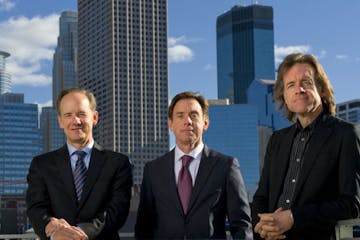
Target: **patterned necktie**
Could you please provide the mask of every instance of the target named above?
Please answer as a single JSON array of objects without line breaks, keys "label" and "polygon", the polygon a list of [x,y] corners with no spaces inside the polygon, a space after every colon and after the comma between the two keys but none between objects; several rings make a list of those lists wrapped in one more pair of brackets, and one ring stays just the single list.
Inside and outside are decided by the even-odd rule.
[{"label": "patterned necktie", "polygon": [[74,173],[74,180],[77,197],[78,201],[80,201],[84,183],[85,183],[86,175],[87,170],[84,161],[84,157],[86,156],[86,152],[82,151],[75,151],[74,154],[77,155],[78,158],[76,162]]},{"label": "patterned necktie", "polygon": [[185,154],[182,158],[182,167],[179,173],[178,180],[178,192],[183,208],[185,215],[187,212],[189,203],[192,189],[192,179],[191,175],[189,171],[189,167],[190,163],[193,159],[193,157],[186,155]]}]

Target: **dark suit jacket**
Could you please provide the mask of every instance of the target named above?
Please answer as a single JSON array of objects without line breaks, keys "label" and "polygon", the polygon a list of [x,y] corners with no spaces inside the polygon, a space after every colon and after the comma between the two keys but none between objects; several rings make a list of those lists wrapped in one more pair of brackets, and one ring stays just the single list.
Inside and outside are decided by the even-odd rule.
[{"label": "dark suit jacket", "polygon": [[[296,187],[291,209],[295,223],[292,229],[286,233],[288,239],[324,240],[335,239],[334,227],[337,220],[359,217],[360,197],[360,139],[360,128],[335,117],[324,115],[316,125],[313,134],[308,143],[308,149],[304,156],[304,161]],[[268,144],[262,173],[259,186],[253,198],[252,207],[253,227],[259,220],[257,213],[268,213],[276,210],[279,197],[282,192],[285,177],[287,172],[291,150],[291,144],[295,136],[296,126],[294,125],[287,128],[274,132]]]},{"label": "dark suit jacket", "polygon": [[26,199],[27,207],[27,213],[35,231],[42,239],[46,239],[45,232],[45,227],[48,222],[50,217],[63,218],[72,225],[79,225],[90,237],[90,239],[119,239],[118,235],[118,231],[125,222],[128,215],[131,195],[132,177],[132,170],[128,157],[122,154],[106,150],[95,143],[91,153],[91,157],[81,201],[77,203],[76,195],[68,150],[66,145],[58,150],[34,157],[29,170],[28,179],[28,187]]},{"label": "dark suit jacket", "polygon": [[165,238],[170,239],[191,238],[208,238],[225,239],[225,219],[228,215],[231,233],[235,238],[244,239],[252,239],[250,212],[246,190],[240,172],[238,160],[224,155],[209,149],[205,145],[202,156],[194,187],[192,192],[187,215],[184,214],[181,203],[178,196],[174,170],[174,150],[157,159],[146,164],[144,171],[144,175],[141,190],[140,202],[135,230],[135,234],[138,239],[158,239]]}]

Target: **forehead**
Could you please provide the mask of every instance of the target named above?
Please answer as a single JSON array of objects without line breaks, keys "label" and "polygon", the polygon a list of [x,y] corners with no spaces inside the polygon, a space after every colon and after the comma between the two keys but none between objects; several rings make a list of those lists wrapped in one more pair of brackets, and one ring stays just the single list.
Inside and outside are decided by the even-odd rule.
[{"label": "forehead", "polygon": [[202,112],[202,109],[200,104],[196,99],[190,98],[186,98],[188,99],[182,99],[180,100],[175,104],[173,112],[176,113],[176,112],[193,111],[197,111]]},{"label": "forehead", "polygon": [[66,95],[61,99],[60,106],[62,108],[83,107],[87,107],[91,104],[90,103],[87,97],[82,93],[74,92]]},{"label": "forehead", "polygon": [[300,78],[300,79],[305,77],[309,78],[313,78],[314,74],[314,70],[312,66],[310,64],[306,63],[296,63],[296,64],[289,68],[287,72],[284,75],[284,81],[296,80],[296,79]]}]

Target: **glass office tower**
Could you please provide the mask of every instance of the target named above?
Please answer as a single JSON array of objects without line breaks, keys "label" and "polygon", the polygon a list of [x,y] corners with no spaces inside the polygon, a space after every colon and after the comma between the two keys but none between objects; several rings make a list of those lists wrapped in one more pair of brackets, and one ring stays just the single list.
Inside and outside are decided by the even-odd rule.
[{"label": "glass office tower", "polygon": [[231,103],[247,103],[247,90],[249,86],[254,79],[275,79],[274,60],[274,44],[273,21],[273,10],[271,6],[252,5],[250,6],[235,6],[229,11],[221,15],[217,19],[216,27],[217,35],[217,48],[218,98],[223,99],[228,98]]},{"label": "glass office tower", "polygon": [[237,158],[240,164],[241,172],[251,200],[255,191],[259,180],[259,163],[258,159],[259,155],[259,143],[257,125],[258,111],[255,105],[243,104],[234,104],[230,105],[224,104],[215,105],[210,102],[209,112],[210,124],[209,129],[204,134],[203,139],[205,144],[214,149],[223,153]]},{"label": "glass office tower", "polygon": [[24,103],[24,94],[8,93],[4,94],[0,95],[0,195],[5,194],[23,194],[27,187],[26,177],[32,158],[42,152],[41,144],[38,126],[38,106],[35,104]]},{"label": "glass office tower", "polygon": [[95,140],[107,148],[122,152],[129,155],[134,165],[134,184],[140,184],[142,179],[142,171],[145,163],[161,155],[169,150],[169,135],[167,125],[168,88],[167,39],[167,0],[104,0],[98,1],[78,0],[79,34],[79,47],[78,70],[79,84],[84,87],[93,91],[98,101],[99,122],[94,131]]}]

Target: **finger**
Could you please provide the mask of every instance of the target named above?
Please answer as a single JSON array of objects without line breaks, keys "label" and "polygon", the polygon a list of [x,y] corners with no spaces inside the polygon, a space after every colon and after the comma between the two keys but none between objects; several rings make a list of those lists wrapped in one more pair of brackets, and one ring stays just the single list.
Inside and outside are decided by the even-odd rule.
[{"label": "finger", "polygon": [[270,222],[275,220],[274,219],[274,218],[272,214],[258,214],[258,215],[260,219],[260,221]]},{"label": "finger", "polygon": [[281,206],[280,208],[276,209],[274,213],[277,213],[282,211],[283,210]]},{"label": "finger", "polygon": [[274,225],[263,225],[262,228],[262,230],[264,230],[268,232],[274,232],[276,234],[280,234],[278,233],[282,234],[278,231],[280,231],[279,227]]}]

